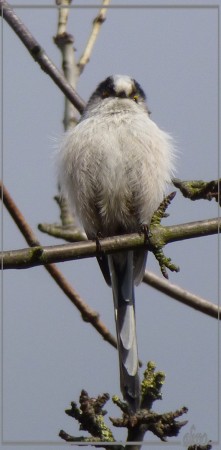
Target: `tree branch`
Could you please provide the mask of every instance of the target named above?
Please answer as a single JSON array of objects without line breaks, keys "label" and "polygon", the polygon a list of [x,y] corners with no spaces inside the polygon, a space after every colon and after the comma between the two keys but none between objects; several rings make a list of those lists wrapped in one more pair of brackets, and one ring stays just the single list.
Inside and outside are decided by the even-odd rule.
[{"label": "tree branch", "polygon": [[80,113],[82,113],[85,107],[85,103],[77,93],[65,79],[64,77],[47,55],[43,48],[40,45],[20,19],[15,13],[11,6],[7,2],[6,0],[0,0],[0,14],[6,21],[14,31],[23,43],[30,53],[33,58],[40,66],[43,71],[48,74],[55,83],[61,90],[69,100],[70,100]]},{"label": "tree branch", "polygon": [[[66,295],[69,299],[77,308],[81,314],[83,320],[90,323],[99,333],[103,338],[105,340],[114,347],[117,348],[116,339],[112,336],[110,332],[100,319],[99,314],[89,307],[77,293],[59,270],[53,263],[49,265],[45,265],[45,268],[52,277],[57,284]],[[36,245],[39,249],[40,243],[31,228],[26,221],[24,217],[14,202],[12,198],[7,190],[0,181],[0,192],[2,201],[24,237],[26,241],[32,248],[30,251],[36,251]],[[3,265],[3,259],[2,262]]]},{"label": "tree branch", "polygon": [[69,7],[72,2],[72,0],[55,0],[56,5],[59,7],[58,18],[58,22],[57,35],[62,35],[67,32],[66,31],[68,19],[69,11]]},{"label": "tree branch", "polygon": [[192,308],[210,316],[217,319],[221,320],[221,308],[214,304],[196,295],[191,293],[186,290],[159,277],[150,271],[146,271],[143,280],[143,282],[149,285],[172,298]]},{"label": "tree branch", "polygon": [[71,407],[64,412],[80,424],[80,429],[88,432],[90,437],[76,436],[71,436],[62,429],[58,435],[67,442],[73,442],[90,443],[94,446],[101,444],[103,448],[110,449],[109,445],[111,442],[113,450],[140,450],[146,432],[150,431],[162,441],[167,441],[168,436],[169,437],[178,435],[182,427],[186,425],[187,420],[178,421],[177,418],[188,412],[188,409],[184,406],[175,411],[172,411],[161,414],[157,413],[152,410],[152,404],[157,400],[162,399],[162,395],[161,391],[165,378],[165,373],[155,371],[156,367],[155,363],[150,361],[147,365],[141,384],[142,399],[140,408],[135,414],[131,414],[131,411],[127,403],[115,395],[112,398],[113,403],[120,409],[121,417],[115,418],[110,417],[110,420],[115,427],[127,428],[127,438],[124,445],[120,445],[115,441],[114,434],[104,420],[107,411],[103,409],[110,397],[107,392],[95,398],[89,396],[87,392],[83,389],[79,398],[79,407],[75,401],[71,401]]},{"label": "tree branch", "polygon": [[80,58],[78,64],[77,64],[79,71],[80,75],[83,71],[87,63],[89,62],[91,54],[98,36],[101,26],[105,20],[106,19],[107,9],[110,3],[110,0],[103,0],[102,3],[103,7],[100,10],[98,14],[93,21],[93,23],[91,33],[89,37],[84,51]]},{"label": "tree branch", "polygon": [[184,197],[191,199],[193,201],[203,199],[211,201],[213,199],[221,205],[221,179],[217,180],[213,180],[209,182],[206,182],[202,180],[193,180],[183,181],[176,178],[172,180],[175,187],[176,187],[180,190]]},{"label": "tree branch", "polygon": [[181,224],[170,226],[161,226],[154,230],[154,234],[153,239],[151,237],[151,244],[155,245],[159,242],[163,242],[163,245],[174,242],[189,239],[206,236],[217,234],[221,229],[221,218],[213,218],[207,220],[197,221]]},{"label": "tree branch", "polygon": [[[146,240],[146,236],[137,233],[101,239],[100,242],[100,248],[102,252],[109,253],[137,248],[146,248],[152,251],[159,246],[159,248],[171,242],[209,235],[216,234],[221,227],[221,219],[207,219],[209,220],[194,222],[169,227],[158,226],[151,228],[151,235],[147,244]],[[97,245],[95,241],[88,241],[84,242],[78,242],[74,244],[67,244],[41,247],[38,243],[35,247],[16,250],[6,251],[2,253],[2,257],[4,269],[23,269],[48,264],[54,262],[61,262],[97,256]]]},{"label": "tree branch", "polygon": [[[58,20],[57,35],[54,37],[54,41],[58,48],[60,49],[62,57],[62,65],[64,76],[68,83],[75,89],[77,84],[78,72],[75,60],[75,49],[73,45],[74,41],[73,35],[67,32],[67,25],[69,13],[69,7],[72,0],[56,0],[56,4],[60,7],[58,11]],[[77,121],[77,110],[69,100],[65,97],[64,119],[63,122],[65,131],[72,124],[76,125]]]}]

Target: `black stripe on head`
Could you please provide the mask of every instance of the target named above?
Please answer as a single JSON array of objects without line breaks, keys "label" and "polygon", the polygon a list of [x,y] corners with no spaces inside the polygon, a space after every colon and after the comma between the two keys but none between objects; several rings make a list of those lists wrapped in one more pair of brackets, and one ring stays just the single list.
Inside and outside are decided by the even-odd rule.
[{"label": "black stripe on head", "polygon": [[146,96],[143,90],[138,82],[134,79],[133,80],[136,92],[144,101],[146,100]]},{"label": "black stripe on head", "polygon": [[107,78],[98,85],[94,93],[92,94],[91,99],[95,97],[105,98],[108,97],[115,97],[116,95],[116,94],[114,87],[114,83],[113,78],[114,77],[110,76]]}]

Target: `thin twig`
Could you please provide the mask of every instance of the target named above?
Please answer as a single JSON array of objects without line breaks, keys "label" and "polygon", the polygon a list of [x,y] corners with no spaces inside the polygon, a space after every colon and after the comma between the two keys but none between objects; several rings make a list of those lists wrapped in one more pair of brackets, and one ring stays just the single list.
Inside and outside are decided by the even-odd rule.
[{"label": "thin twig", "polygon": [[106,18],[107,10],[110,3],[110,0],[103,0],[102,3],[103,7],[100,10],[98,14],[93,21],[91,33],[89,37],[85,48],[83,53],[80,58],[78,64],[79,73],[80,75],[83,71],[86,65],[89,61],[96,41],[102,25]]},{"label": "thin twig", "polygon": [[[146,236],[137,233],[100,239],[100,247],[102,252],[109,253],[137,248],[146,248],[152,251],[154,246],[160,245],[162,246],[175,241],[216,234],[221,226],[221,219],[208,219],[208,220],[167,227],[159,226],[151,230],[151,235],[147,244],[146,240]],[[23,269],[57,262],[61,262],[97,256],[97,246],[95,241],[83,241],[72,244],[68,244],[48,246],[42,246],[36,245],[35,247],[2,252],[2,256],[4,264],[4,269]]]},{"label": "thin twig", "polygon": [[[71,0],[56,0],[56,4],[60,7],[58,11],[58,21],[57,34],[54,38],[54,41],[60,50],[62,57],[62,66],[65,78],[70,85],[75,89],[77,85],[78,72],[75,60],[75,49],[73,45],[74,41],[73,35],[67,32],[67,25],[69,14],[70,9],[69,8]],[[63,118],[64,129],[67,130],[71,124],[76,125],[77,121],[77,111],[72,102],[70,102],[65,96],[64,120]]]},{"label": "thin twig", "polygon": [[42,232],[54,237],[64,240],[68,242],[76,242],[83,241],[87,240],[86,234],[82,231],[82,228],[75,226],[77,227],[66,227],[59,225],[55,223],[56,224],[40,224],[38,225],[38,229]]},{"label": "thin twig", "polygon": [[[83,319],[91,324],[101,335],[103,339],[110,343],[113,347],[117,348],[116,340],[111,334],[107,328],[99,318],[99,314],[90,308],[77,293],[59,270],[54,264],[45,265],[45,269],[50,273],[54,280],[70,300],[77,308],[80,312]],[[0,192],[2,200],[5,206],[21,232],[25,239],[27,243],[31,246],[40,246],[40,243],[33,231],[26,221],[24,217],[16,205],[5,186],[0,182]]]},{"label": "thin twig", "polygon": [[[75,49],[73,45],[74,41],[73,35],[67,32],[67,26],[70,8],[69,9],[72,0],[56,0],[57,7],[59,5],[58,16],[57,34],[54,38],[54,42],[61,51],[62,61],[62,65],[64,76],[68,83],[75,89],[76,89],[78,73],[75,58]],[[78,123],[78,117],[77,110],[66,96],[64,99],[64,112],[63,123],[65,132],[71,125],[74,126]],[[62,227],[66,227],[68,221],[70,225],[70,219],[74,224],[74,218],[68,200],[64,197],[62,199],[60,195],[56,198],[61,211],[61,215]],[[58,184],[58,190],[60,193],[60,187]]]},{"label": "thin twig", "polygon": [[180,190],[184,197],[188,198],[193,201],[203,199],[211,201],[213,199],[221,205],[221,179],[211,181],[207,182],[203,180],[190,180],[186,181],[175,178],[172,181],[175,187],[176,187]]},{"label": "thin twig", "polygon": [[69,7],[72,2],[72,0],[55,0],[57,6],[59,6],[58,15],[58,22],[57,35],[61,35],[66,32],[67,25],[69,13]]},{"label": "thin twig", "polygon": [[143,282],[149,285],[172,298],[188,306],[197,310],[214,318],[221,320],[221,309],[216,305],[196,295],[191,293],[186,290],[159,277],[150,271],[146,271],[143,280]]},{"label": "thin twig", "polygon": [[0,0],[0,14],[6,21],[14,31],[23,43],[30,53],[36,62],[40,65],[41,69],[51,77],[55,83],[61,90],[69,100],[70,100],[80,113],[82,113],[85,107],[85,103],[77,93],[70,85],[65,79],[64,77],[47,55],[43,49],[38,42],[16,14],[12,8],[7,2],[6,0]]}]

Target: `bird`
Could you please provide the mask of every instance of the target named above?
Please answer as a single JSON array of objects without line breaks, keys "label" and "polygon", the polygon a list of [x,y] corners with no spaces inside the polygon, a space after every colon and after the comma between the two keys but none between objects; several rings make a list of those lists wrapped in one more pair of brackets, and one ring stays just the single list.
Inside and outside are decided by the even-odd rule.
[{"label": "bird", "polygon": [[[100,236],[107,237],[140,232],[143,226],[148,227],[153,214],[163,200],[167,187],[171,182],[174,169],[175,146],[172,136],[160,128],[151,118],[145,93],[138,82],[128,75],[111,75],[99,84],[90,97],[78,124],[65,132],[62,138],[58,156],[59,178],[62,193],[68,197],[70,204],[83,227],[88,239],[96,239]],[[137,249],[105,255],[102,251],[97,258],[106,283],[112,287],[117,340],[121,391],[131,413],[136,413],[140,407],[140,396],[139,364],[136,331],[134,286],[141,282],[144,274],[147,256],[147,249]]]}]

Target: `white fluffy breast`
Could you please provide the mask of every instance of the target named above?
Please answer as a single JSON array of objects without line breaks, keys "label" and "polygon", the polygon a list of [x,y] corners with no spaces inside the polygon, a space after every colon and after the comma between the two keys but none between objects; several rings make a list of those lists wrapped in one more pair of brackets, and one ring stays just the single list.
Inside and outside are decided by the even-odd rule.
[{"label": "white fluffy breast", "polygon": [[149,223],[154,212],[163,198],[166,189],[166,185],[170,182],[173,170],[174,145],[171,137],[163,131],[149,118],[147,114],[142,111],[136,114],[126,112],[121,118],[119,114],[113,114],[103,119],[102,115],[85,119],[72,130],[66,133],[63,140],[59,158],[60,176],[63,187],[67,192],[70,200],[84,226],[86,233],[91,237],[99,231],[106,235],[113,235],[120,229],[130,232],[139,230],[140,223]]}]

